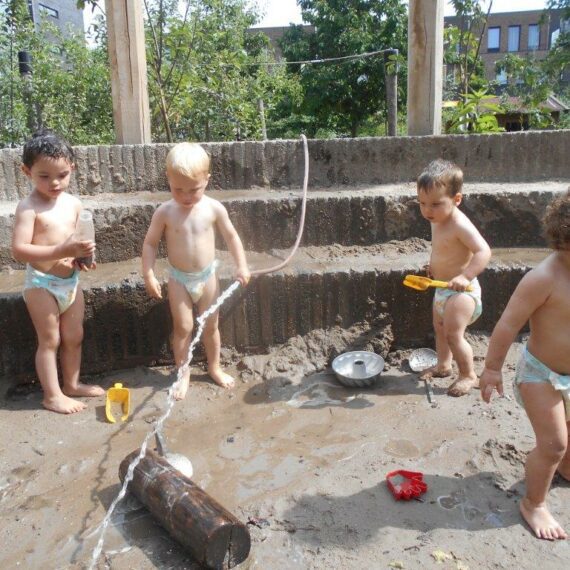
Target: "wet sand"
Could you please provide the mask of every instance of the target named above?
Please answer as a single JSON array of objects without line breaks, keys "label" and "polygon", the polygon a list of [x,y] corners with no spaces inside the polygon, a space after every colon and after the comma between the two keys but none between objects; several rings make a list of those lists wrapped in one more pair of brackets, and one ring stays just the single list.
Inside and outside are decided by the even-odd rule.
[{"label": "wet sand", "polygon": [[[407,367],[408,351],[394,350],[387,356],[387,367],[378,385],[370,389],[343,389],[329,371],[319,372],[323,359],[312,354],[310,366],[296,360],[298,352],[286,349],[272,356],[234,357],[233,373],[240,377],[232,393],[214,386],[198,366],[186,400],[176,405],[164,431],[171,452],[187,454],[194,466],[194,481],[250,526],[253,550],[240,569],[289,569],[436,568],[443,569],[520,568],[565,569],[570,558],[570,541],[547,542],[534,539],[517,512],[523,491],[523,459],[533,445],[532,431],[523,410],[513,401],[511,383],[518,346],[512,347],[506,369],[506,396],[489,407],[480,400],[478,390],[460,399],[446,397],[447,379],[433,381],[434,404],[428,404],[423,384]],[[4,436],[0,445],[1,568],[83,568],[89,562],[98,537],[96,528],[119,489],[118,469],[121,459],[138,447],[164,407],[167,386],[174,378],[168,369],[139,368],[92,379],[108,387],[118,380],[131,389],[132,407],[129,422],[109,425],[104,418],[104,398],[89,400],[87,412],[64,417],[41,409],[41,392],[23,387],[3,392],[0,422]],[[198,569],[197,565],[153,520],[145,508],[130,496],[116,509],[97,568],[125,569]],[[429,488],[422,502],[395,502],[384,483],[387,472],[400,468],[423,471]],[[570,531],[570,485],[557,482],[550,495],[550,505],[557,519]],[[479,371],[487,344],[486,336],[471,335]]]}]

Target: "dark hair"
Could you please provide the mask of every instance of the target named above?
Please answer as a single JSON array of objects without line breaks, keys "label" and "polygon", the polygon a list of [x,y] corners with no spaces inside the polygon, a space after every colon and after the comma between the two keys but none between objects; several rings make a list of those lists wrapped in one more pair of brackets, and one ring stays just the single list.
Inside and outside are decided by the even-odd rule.
[{"label": "dark hair", "polygon": [[60,158],[64,158],[70,163],[74,163],[74,153],[72,148],[65,140],[55,133],[47,129],[43,129],[33,134],[31,139],[26,142],[23,148],[22,163],[30,169],[39,157],[47,157],[55,159]]},{"label": "dark hair", "polygon": [[458,166],[451,162],[442,159],[438,159],[431,162],[425,170],[420,175],[417,180],[417,189],[428,192],[435,188],[436,189],[444,188],[449,196],[453,197],[462,190],[463,180],[463,172]]},{"label": "dark hair", "polygon": [[570,188],[555,199],[548,206],[543,220],[545,235],[549,245],[552,249],[559,250],[565,250],[570,248]]}]

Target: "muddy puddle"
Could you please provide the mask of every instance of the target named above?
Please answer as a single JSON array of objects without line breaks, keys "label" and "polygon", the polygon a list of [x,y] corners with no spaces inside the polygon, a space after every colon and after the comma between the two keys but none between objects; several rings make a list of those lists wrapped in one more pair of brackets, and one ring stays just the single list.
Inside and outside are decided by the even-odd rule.
[{"label": "muddy puddle", "polygon": [[[524,420],[524,413],[506,398],[497,402],[492,411],[481,403],[477,392],[460,399],[445,397],[446,380],[434,384],[434,405],[427,402],[423,384],[407,369],[404,351],[398,351],[376,386],[364,390],[341,387],[328,369],[299,378],[293,368],[291,379],[284,370],[276,383],[246,373],[233,392],[221,390],[196,368],[186,401],[176,404],[164,431],[170,452],[184,454],[192,460],[195,483],[247,524],[252,536],[251,556],[239,567],[245,569],[312,569],[386,567],[394,560],[402,560],[405,568],[431,567],[433,550],[452,551],[467,569],[505,563],[504,568],[523,568],[526,560],[540,562],[541,568],[561,568],[560,561],[568,559],[568,545],[550,545],[548,551],[523,528],[518,513],[524,457],[532,445],[532,432]],[[123,458],[138,447],[164,408],[167,387],[174,378],[168,369],[137,368],[97,379],[107,388],[119,381],[131,389],[131,415],[126,423],[109,424],[105,419],[103,397],[91,402],[82,414],[66,417],[40,410],[40,392],[13,391],[1,399],[0,422],[6,436],[0,445],[0,539],[5,546],[0,553],[0,568],[86,568],[99,536],[97,528],[119,490],[118,467]],[[137,500],[129,495],[115,511],[97,568],[117,569],[199,569],[196,563],[156,522]],[[395,502],[384,484],[386,474],[396,469],[423,471],[428,488],[422,502]],[[570,525],[567,509],[570,488],[555,488],[550,499],[554,514]],[[474,336],[470,338],[478,357],[485,351],[486,339]],[[513,350],[509,362],[513,363],[518,355]]]},{"label": "muddy puddle", "polygon": [[[194,466],[194,481],[227,508],[245,520],[257,510],[252,505],[302,490],[306,481],[361,453],[386,450],[409,457],[409,449],[397,438],[391,439],[385,434],[398,417],[393,401],[399,397],[387,393],[381,384],[373,389],[357,391],[342,387],[331,374],[321,373],[305,378],[302,385],[287,385],[269,390],[264,383],[241,383],[235,392],[225,392],[209,383],[206,376],[198,376],[185,402],[177,405],[165,428],[169,451],[189,456]],[[81,567],[88,559],[98,536],[96,528],[119,488],[118,466],[123,457],[137,448],[162,411],[166,384],[173,378],[164,370],[140,370],[121,372],[120,379],[125,386],[131,386],[131,416],[127,422],[110,424],[105,421],[102,399],[92,403],[85,413],[67,417],[53,415],[36,408],[40,400],[39,391],[5,401],[1,414],[27,416],[30,421],[19,425],[20,442],[14,446],[6,445],[2,450],[3,465],[13,465],[0,479],[0,506],[5,520],[10,520],[8,535],[19,536],[8,554],[5,550],[3,567]],[[154,522],[148,512],[132,496],[117,508],[103,548],[107,557],[125,557],[141,541],[164,543],[180,557],[183,553]],[[421,404],[424,396],[411,379],[401,381],[410,387],[409,405]],[[428,439],[413,446],[413,456],[430,450]],[[118,379],[114,375],[101,380],[107,388]],[[283,564],[290,554],[283,552]],[[272,552],[272,558],[277,561],[278,553]]]}]

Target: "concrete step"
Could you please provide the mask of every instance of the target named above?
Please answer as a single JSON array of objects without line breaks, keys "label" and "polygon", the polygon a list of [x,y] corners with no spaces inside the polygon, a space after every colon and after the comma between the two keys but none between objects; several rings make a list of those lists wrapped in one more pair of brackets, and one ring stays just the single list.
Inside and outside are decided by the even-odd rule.
[{"label": "concrete step", "polygon": [[[429,239],[431,227],[420,215],[414,184],[395,184],[353,188],[311,189],[308,200],[306,222],[302,246],[324,246],[333,244],[362,246],[415,237]],[[569,185],[555,180],[537,183],[514,184],[482,183],[465,185],[465,198],[461,206],[493,247],[543,246],[541,220],[545,208],[555,193],[565,190]],[[259,252],[289,247],[294,243],[300,215],[301,191],[250,190],[212,191],[209,195],[224,202],[247,250]],[[104,194],[82,198],[85,207],[94,211],[97,239],[97,259],[102,263],[127,260],[140,255],[144,236],[156,207],[171,196],[167,193],[136,192],[131,194]],[[16,202],[0,202],[0,266],[22,267],[11,258],[10,245]],[[225,247],[221,239],[216,246]]]},{"label": "concrete step", "polygon": [[[301,248],[289,266],[281,271],[254,279],[246,291],[239,290],[222,310],[222,338],[224,346],[237,348],[241,351],[259,351],[315,329],[339,325],[347,327],[363,319],[370,320],[382,312],[390,315],[396,343],[402,345],[425,345],[431,341],[431,294],[416,292],[402,286],[404,274],[418,272],[428,259],[429,243],[420,238],[371,246],[326,246]],[[144,291],[139,258],[127,261],[100,265],[97,270],[83,275],[82,282],[86,299],[85,333],[82,370],[85,374],[140,365],[172,363],[168,340],[171,327],[167,301],[150,300]],[[23,271],[4,270],[0,277],[0,376],[23,379],[34,377],[35,334],[20,292],[24,277]],[[492,330],[521,276],[549,253],[544,249],[495,249],[492,264],[480,278],[483,289],[484,312],[474,327],[481,330]],[[272,267],[286,257],[287,251],[274,250],[271,254],[247,253],[251,268]],[[220,273],[222,289],[231,283],[231,265],[225,252],[219,252],[223,263]],[[157,275],[164,275],[165,261],[158,260]]]},{"label": "concrete step", "polygon": [[[310,174],[309,185],[313,188],[328,188],[344,186],[387,184],[413,181],[431,160],[441,157],[453,161],[463,169],[466,180],[489,182],[522,182],[569,178],[570,130],[476,135],[381,137],[350,139],[308,140]],[[163,144],[74,147],[76,169],[72,182],[73,190],[82,195],[109,193],[123,194],[138,191],[166,191],[165,158],[171,145]],[[303,146],[299,140],[275,140],[259,142],[207,143],[202,145],[212,158],[212,189],[265,188],[297,188],[302,184],[304,167]],[[28,182],[21,170],[21,149],[0,149],[0,200],[17,200],[28,193]]]}]

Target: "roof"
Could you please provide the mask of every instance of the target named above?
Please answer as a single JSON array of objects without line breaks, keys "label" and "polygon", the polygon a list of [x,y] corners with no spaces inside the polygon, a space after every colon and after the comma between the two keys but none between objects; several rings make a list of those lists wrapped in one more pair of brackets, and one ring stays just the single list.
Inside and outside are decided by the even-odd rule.
[{"label": "roof", "polygon": [[[484,100],[483,107],[487,103],[495,105],[500,105],[506,108],[507,112],[529,113],[531,110],[523,105],[520,97],[509,96],[505,97],[493,96]],[[553,112],[568,111],[570,108],[563,102],[554,95],[549,95],[546,100],[539,105],[541,109]],[[442,103],[444,108],[456,107],[459,101],[446,101]]]}]

